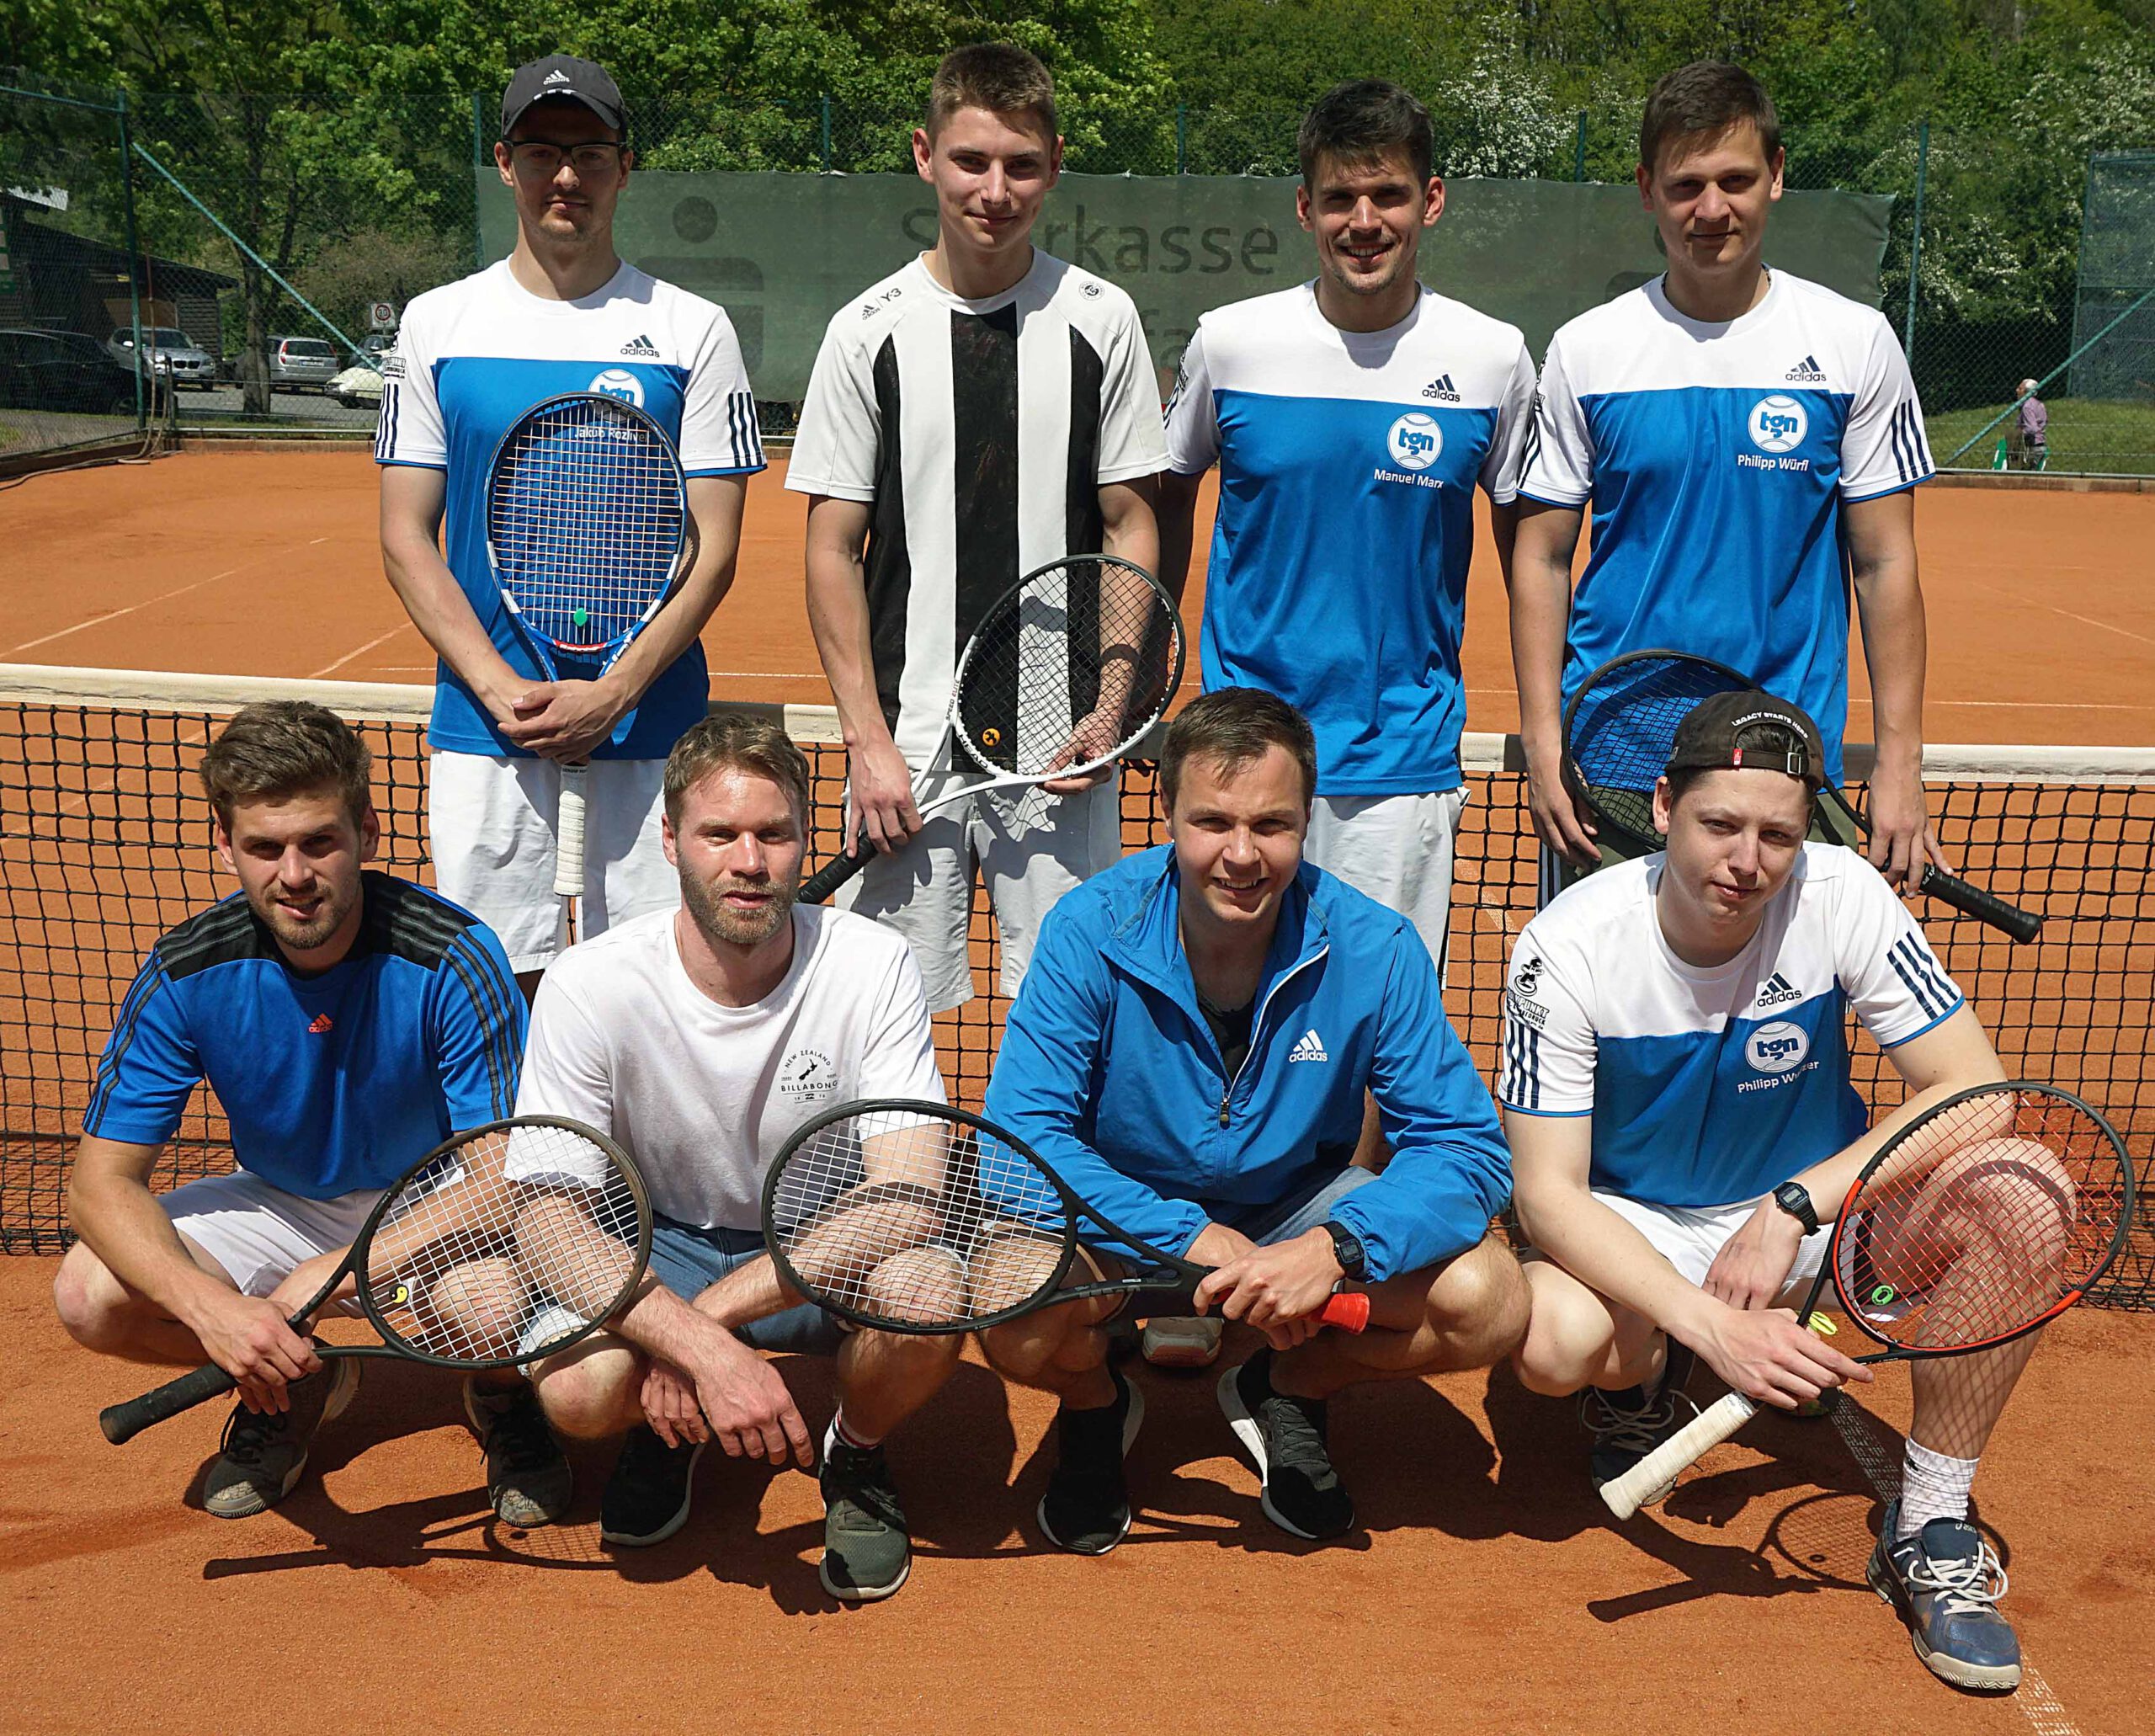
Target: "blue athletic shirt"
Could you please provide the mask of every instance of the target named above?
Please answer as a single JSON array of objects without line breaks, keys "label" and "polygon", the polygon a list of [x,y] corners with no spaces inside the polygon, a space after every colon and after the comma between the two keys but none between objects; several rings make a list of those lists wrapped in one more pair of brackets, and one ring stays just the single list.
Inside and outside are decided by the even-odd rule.
[{"label": "blue athletic shirt", "polygon": [[152,950],[123,1002],[99,1063],[82,1130],[87,1135],[137,1145],[160,1145],[172,1136],[198,1083],[206,1079],[225,1113],[239,1167],[290,1193],[321,1201],[387,1185],[450,1134],[513,1114],[525,1025],[525,1006],[498,939],[477,919],[422,887],[373,871],[364,873],[361,925],[350,954],[336,966],[312,976],[295,971],[237,892],[167,933]]},{"label": "blue athletic shirt", "polygon": [[1777,269],[1761,303],[1724,324],[1692,321],[1669,305],[1660,278],[1570,321],[1554,335],[1544,370],[1519,493],[1544,504],[1592,507],[1590,557],[1572,597],[1562,685],[1567,700],[1599,665],[1626,652],[1665,647],[1721,660],[1809,711],[1828,743],[1829,775],[1838,781],[1847,706],[1848,590],[1839,508],[1912,487],[1934,473],[1915,389],[1899,344],[1880,312]]},{"label": "blue athletic shirt", "polygon": [[[689,477],[746,474],[765,468],[752,391],[734,331],[722,308],[625,264],[592,296],[567,302],[538,298],[518,285],[504,262],[415,298],[404,311],[395,354],[386,359],[375,449],[377,463],[432,468],[447,473],[444,544],[447,563],[492,642],[513,668],[538,679],[541,672],[498,594],[486,551],[485,496],[487,473],[502,438],[523,413],[544,399],[567,392],[599,391],[640,406],[673,438]],[[600,759],[663,759],[681,732],[705,715],[709,681],[701,644],[694,642],[648,688],[619,742],[600,743],[593,753]],[[498,734],[489,714],[445,663],[439,665],[429,739],[435,749],[496,756],[532,757]],[[592,676],[597,667],[563,662],[565,679]]]},{"label": "blue athletic shirt", "polygon": [[1592,1117],[1591,1187],[1652,1204],[1696,1208],[1750,1201],[1845,1147],[1865,1130],[1868,1113],[1849,1080],[1845,1019],[1850,1010],[1881,1048],[1889,1049],[1934,1029],[1963,1001],[1902,903],[1863,857],[1838,844],[1806,843],[1789,881],[1768,907],[1753,944],[1728,964],[1702,970],[1677,958],[1662,932],[1654,902],[1664,855],[1609,866],[1566,889],[1524,928],[1511,953],[1497,1097],[1507,1109],[1531,1115]]},{"label": "blue athletic shirt", "polygon": [[1220,464],[1220,499],[1205,583],[1200,647],[1204,687],[1254,685],[1291,700],[1308,716],[1317,738],[1319,792],[1345,796],[1424,793],[1457,786],[1465,706],[1460,656],[1477,482],[1499,504],[1512,501],[1530,418],[1535,370],[1519,330],[1424,288],[1407,318],[1379,333],[1344,332],[1323,317],[1311,283],[1206,313],[1188,345],[1167,419],[1169,466],[1186,476]]}]

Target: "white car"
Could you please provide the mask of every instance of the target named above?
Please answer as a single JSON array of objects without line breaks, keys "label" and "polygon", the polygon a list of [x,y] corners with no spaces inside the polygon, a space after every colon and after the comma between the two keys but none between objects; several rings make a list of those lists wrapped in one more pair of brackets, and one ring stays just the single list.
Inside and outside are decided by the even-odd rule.
[{"label": "white car", "polygon": [[[343,407],[354,409],[380,406],[383,387],[383,376],[377,365],[359,364],[341,371],[327,381],[322,390]],[[386,359],[386,354],[377,359]]]}]

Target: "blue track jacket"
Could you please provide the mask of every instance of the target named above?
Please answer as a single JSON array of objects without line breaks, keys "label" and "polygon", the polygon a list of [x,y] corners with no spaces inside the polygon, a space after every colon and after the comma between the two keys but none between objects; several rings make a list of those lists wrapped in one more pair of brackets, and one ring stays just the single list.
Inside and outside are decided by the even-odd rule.
[{"label": "blue track jacket", "polygon": [[988,1116],[1025,1140],[1104,1217],[1171,1252],[1182,1252],[1208,1223],[1207,1202],[1261,1205],[1283,1201],[1349,1163],[1360,1132],[1365,1089],[1375,1094],[1394,1158],[1384,1174],[1340,1201],[1334,1216],[1364,1242],[1371,1281],[1429,1265],[1474,1246],[1510,1194],[1509,1161],[1493,1101],[1444,1012],[1436,973],[1425,948],[1407,920],[1306,861],[1287,894],[1260,982],[1249,1057],[1232,1079],[1201,1012],[1178,931],[1179,885],[1172,845],[1133,855],[1065,895],[1048,917],[1008,1022],[985,1105]]}]

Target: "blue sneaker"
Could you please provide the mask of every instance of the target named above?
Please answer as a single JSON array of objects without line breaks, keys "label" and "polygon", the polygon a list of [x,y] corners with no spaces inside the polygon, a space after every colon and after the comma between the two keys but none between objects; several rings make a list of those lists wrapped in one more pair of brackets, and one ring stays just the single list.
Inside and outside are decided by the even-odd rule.
[{"label": "blue sneaker", "polygon": [[1901,1505],[1897,1499],[1888,1504],[1867,1570],[1869,1584],[1909,1627],[1915,1653],[1933,1673],[1955,1686],[2006,1692],[2019,1686],[2023,1671],[2017,1635],[1995,1605],[2009,1588],[2003,1567],[1976,1529],[1965,1521],[1944,1517],[1930,1520],[1915,1536],[1893,1542]]}]

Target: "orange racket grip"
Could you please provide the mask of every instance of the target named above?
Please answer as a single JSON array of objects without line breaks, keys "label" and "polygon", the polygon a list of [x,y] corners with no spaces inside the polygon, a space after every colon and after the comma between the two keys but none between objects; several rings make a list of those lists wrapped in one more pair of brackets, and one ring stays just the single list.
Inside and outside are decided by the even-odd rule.
[{"label": "orange racket grip", "polygon": [[1341,1292],[1332,1297],[1321,1312],[1320,1318],[1325,1324],[1351,1334],[1361,1334],[1367,1327],[1370,1313],[1370,1297],[1364,1292]]}]

